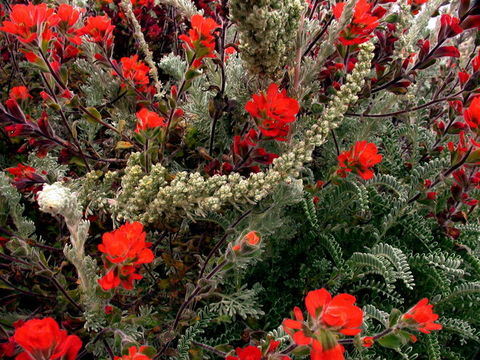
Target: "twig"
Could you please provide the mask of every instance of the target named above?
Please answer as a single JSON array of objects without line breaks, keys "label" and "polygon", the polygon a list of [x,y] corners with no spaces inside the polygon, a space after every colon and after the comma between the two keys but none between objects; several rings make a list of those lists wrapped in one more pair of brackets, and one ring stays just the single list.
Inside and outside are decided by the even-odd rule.
[{"label": "twig", "polygon": [[204,274],[206,268],[209,262],[216,252],[223,244],[231,233],[240,222],[252,212],[252,209],[249,210],[245,212],[239,217],[226,229],[224,234],[222,237],[215,245],[207,256],[204,262],[200,272],[199,278],[201,278]]},{"label": "twig", "polygon": [[224,358],[226,357],[226,353],[223,352],[214,348],[214,347],[201,343],[194,341],[191,342],[191,343],[196,346],[204,349],[219,356],[220,357]]}]

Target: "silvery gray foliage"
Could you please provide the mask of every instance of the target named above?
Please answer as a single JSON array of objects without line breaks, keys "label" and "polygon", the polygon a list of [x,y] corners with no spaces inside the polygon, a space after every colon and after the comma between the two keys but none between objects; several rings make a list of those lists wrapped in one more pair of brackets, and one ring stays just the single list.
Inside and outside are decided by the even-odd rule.
[{"label": "silvery gray foliage", "polygon": [[0,172],[0,216],[5,217],[10,216],[16,228],[16,232],[20,237],[29,238],[35,231],[35,226],[33,222],[23,216],[24,206],[20,203],[22,196],[11,184],[9,179],[4,172]]},{"label": "silvery gray foliage", "polygon": [[247,289],[245,285],[232,294],[228,294],[214,293],[221,297],[221,301],[210,304],[209,308],[211,311],[219,314],[219,316],[226,315],[231,318],[235,319],[236,314],[245,320],[248,317],[258,318],[265,314],[258,303],[256,298],[261,289],[258,284],[251,289]]},{"label": "silvery gray foliage", "polygon": [[64,252],[67,259],[75,266],[79,279],[79,286],[81,293],[82,304],[84,305],[85,327],[91,330],[99,330],[104,322],[104,301],[96,295],[99,288],[97,281],[98,280],[97,271],[98,267],[95,259],[88,255],[85,255],[85,243],[88,237],[88,232],[90,224],[88,220],[83,220],[83,211],[77,200],[77,196],[68,188],[58,182],[51,185],[44,185],[43,190],[38,193],[38,202],[40,210],[55,216],[59,215],[63,217],[70,233],[70,243],[65,245]]}]

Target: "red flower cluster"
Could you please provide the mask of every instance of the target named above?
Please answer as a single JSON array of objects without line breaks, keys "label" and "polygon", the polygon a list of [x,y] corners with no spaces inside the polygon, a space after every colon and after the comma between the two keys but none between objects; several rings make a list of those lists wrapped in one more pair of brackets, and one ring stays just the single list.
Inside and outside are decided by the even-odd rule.
[{"label": "red flower cluster", "polygon": [[232,356],[230,355],[226,357],[226,360],[260,360],[262,357],[262,353],[260,349],[258,347],[250,345],[244,348],[241,348],[237,347],[235,351],[237,356]]},{"label": "red flower cluster", "polygon": [[88,35],[89,41],[97,43],[101,45],[105,45],[106,49],[112,48],[113,40],[113,31],[116,27],[111,23],[111,19],[107,16],[93,16],[86,19],[85,26],[78,30],[78,35]]},{"label": "red flower cluster", "polygon": [[82,39],[80,37],[77,33],[75,26],[80,18],[81,14],[86,10],[82,9],[78,10],[67,4],[60,4],[57,10],[57,15],[59,19],[58,28],[65,36],[68,40],[76,45],[80,45],[82,43]]},{"label": "red flower cluster", "polygon": [[36,173],[36,169],[32,167],[23,165],[24,164],[19,163],[16,167],[11,167],[4,170],[14,176],[13,184],[18,190],[37,193],[42,187],[46,180],[44,177]]},{"label": "red flower cluster", "polygon": [[364,141],[360,141],[355,143],[352,149],[341,153],[338,157],[339,165],[340,169],[337,170],[337,174],[341,177],[346,177],[348,172],[354,172],[367,181],[375,175],[371,168],[382,161],[382,155],[378,154],[378,150],[375,144]]},{"label": "red flower cluster", "polygon": [[137,133],[150,129],[161,127],[167,127],[167,120],[156,113],[148,110],[147,108],[143,108],[138,112],[136,113],[137,119],[137,125],[135,131]]},{"label": "red flower cluster", "polygon": [[9,98],[16,101],[21,100],[27,100],[28,98],[32,98],[27,87],[23,86],[16,86],[11,89],[9,94]]},{"label": "red flower cluster", "polygon": [[20,42],[25,43],[31,43],[36,40],[40,43],[43,41],[48,41],[53,37],[53,33],[51,29],[54,26],[61,20],[55,13],[53,9],[47,7],[47,3],[42,3],[38,5],[34,5],[30,3],[28,5],[20,4],[13,5],[10,15],[10,20],[4,21],[0,31],[2,31],[15,35]]},{"label": "red flower cluster", "polygon": [[127,223],[115,230],[104,234],[102,238],[102,243],[97,247],[101,252],[105,254],[104,263],[108,273],[100,279],[99,283],[104,290],[108,290],[121,285],[128,290],[133,289],[133,281],[142,279],[142,276],[136,272],[139,265],[149,263],[154,260],[154,254],[149,248],[151,243],[146,242],[146,234],[141,223],[137,222]]},{"label": "red flower cluster", "polygon": [[361,331],[360,327],[363,320],[363,312],[359,307],[355,306],[356,298],[348,294],[341,294],[332,298],[329,292],[324,289],[320,289],[309,292],[305,299],[305,303],[310,319],[307,323],[300,308],[296,307],[294,309],[295,320],[286,318],[283,322],[283,326],[285,330],[293,339],[297,345],[306,345],[311,346],[311,360],[332,359],[343,359],[344,347],[337,342],[337,332],[346,335],[358,335]]},{"label": "red flower cluster", "polygon": [[16,356],[16,360],[75,360],[82,345],[80,338],[75,335],[68,335],[66,331],[60,329],[56,321],[52,318],[46,318],[42,319],[35,319],[27,321],[21,326],[17,328],[13,336],[14,340],[25,351]]},{"label": "red flower cluster", "polygon": [[[120,59],[122,76],[126,79],[132,82],[135,87],[140,91],[145,91],[145,90],[149,83],[149,79],[148,75],[150,68],[141,61],[138,60],[138,55],[134,55],[129,57],[124,57]],[[113,75],[118,75],[114,70]],[[123,83],[122,86],[126,86]]]},{"label": "red flower cluster", "polygon": [[237,356],[227,355],[225,360],[260,360],[263,358],[282,360],[290,360],[289,356],[278,353],[275,352],[280,344],[280,341],[270,340],[267,346],[265,346],[263,351],[259,348],[255,346],[250,345],[244,348],[237,347],[235,350]]},{"label": "red flower cluster", "polygon": [[[359,44],[363,43],[369,40],[372,36],[370,35],[377,26],[379,25],[378,20],[385,14],[386,10],[379,6],[372,11],[373,4],[371,4],[365,0],[359,0],[355,6],[352,22],[340,34],[339,40],[344,46]],[[333,8],[333,13],[336,19],[340,18],[345,7],[346,2],[339,2]]]},{"label": "red flower cluster", "polygon": [[424,333],[429,334],[431,330],[438,330],[442,329],[442,325],[437,323],[433,323],[440,317],[437,314],[433,313],[433,305],[427,303],[430,302],[426,297],[418,302],[415,306],[402,316],[402,320],[412,328]]},{"label": "red flower cluster", "polygon": [[457,35],[463,32],[463,28],[460,25],[460,19],[459,19],[448,14],[442,14],[441,19],[441,24],[437,39],[438,43],[446,39]]},{"label": "red flower cluster", "polygon": [[188,35],[180,35],[179,39],[185,42],[194,53],[194,59],[192,66],[196,68],[201,67],[203,58],[214,58],[215,56],[213,53],[215,49],[215,37],[213,33],[216,28],[221,27],[213,19],[204,17],[200,15],[193,15],[191,19],[191,28],[188,33]]},{"label": "red flower cluster", "polygon": [[254,94],[252,98],[245,106],[246,111],[249,112],[252,117],[256,118],[259,122],[258,126],[263,135],[279,141],[285,141],[290,129],[289,124],[295,121],[300,108],[297,100],[286,95],[286,90],[279,91],[279,85],[272,83],[268,88],[266,93],[262,92],[258,94]]},{"label": "red flower cluster", "polygon": [[128,351],[128,355],[123,355],[122,357],[116,356],[115,355],[114,360],[151,360],[151,358],[143,353],[147,347],[145,346],[140,346],[139,350],[136,346],[131,346]]},{"label": "red flower cluster", "polygon": [[243,247],[245,245],[252,247],[258,246],[261,240],[260,237],[256,231],[250,231],[250,232],[240,239],[240,241],[235,245],[232,248],[233,251],[240,251]]}]

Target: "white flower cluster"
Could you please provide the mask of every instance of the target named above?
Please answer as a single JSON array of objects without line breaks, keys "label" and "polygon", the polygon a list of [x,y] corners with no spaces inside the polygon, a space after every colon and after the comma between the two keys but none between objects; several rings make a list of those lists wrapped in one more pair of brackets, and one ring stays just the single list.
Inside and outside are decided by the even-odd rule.
[{"label": "white flower cluster", "polygon": [[38,200],[39,207],[41,211],[55,215],[63,213],[68,206],[71,201],[72,197],[71,191],[60,183],[55,183],[51,185],[44,185],[43,189],[38,194]]},{"label": "white flower cluster", "polygon": [[114,212],[119,220],[139,220],[145,223],[152,223],[165,217],[183,214],[188,216],[197,215],[218,211],[227,205],[254,204],[267,196],[280,182],[292,182],[293,178],[298,177],[304,163],[311,161],[314,148],[324,142],[330,130],[338,126],[342,120],[350,104],[355,103],[358,99],[357,93],[361,90],[364,84],[364,79],[370,71],[373,55],[374,46],[370,41],[361,45],[356,66],[352,73],[347,76],[346,82],[330,102],[318,123],[312,126],[306,133],[305,139],[295,144],[291,150],[280,157],[274,160],[272,168],[265,172],[255,173],[246,178],[236,173],[229,175],[216,175],[206,179],[198,172],[194,173],[182,172],[175,174],[175,178],[168,183],[168,170],[158,164],[154,166],[150,174],[145,176],[139,163],[139,154],[134,154],[130,157],[126,170],[126,174],[122,179],[122,189],[117,198]]}]

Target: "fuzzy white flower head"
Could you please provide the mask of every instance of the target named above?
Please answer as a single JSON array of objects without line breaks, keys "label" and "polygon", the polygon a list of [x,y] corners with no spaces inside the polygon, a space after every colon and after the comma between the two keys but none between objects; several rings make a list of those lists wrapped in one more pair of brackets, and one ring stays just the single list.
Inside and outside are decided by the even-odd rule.
[{"label": "fuzzy white flower head", "polygon": [[41,211],[55,215],[63,212],[68,205],[71,200],[72,194],[70,190],[59,183],[55,183],[51,185],[44,185],[43,190],[38,193],[38,200],[39,207]]}]

